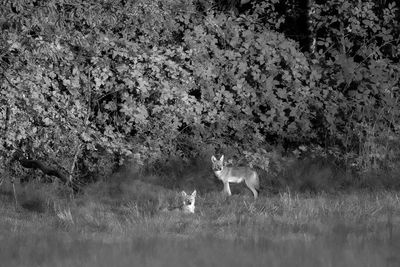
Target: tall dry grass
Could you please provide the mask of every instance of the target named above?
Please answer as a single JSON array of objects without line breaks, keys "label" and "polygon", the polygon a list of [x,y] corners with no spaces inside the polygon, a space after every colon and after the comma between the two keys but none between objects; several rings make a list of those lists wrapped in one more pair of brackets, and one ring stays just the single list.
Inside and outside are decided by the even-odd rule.
[{"label": "tall dry grass", "polygon": [[[52,185],[29,184],[17,188],[20,205],[15,209],[11,188],[4,185],[0,188],[0,266],[191,266],[399,266],[400,258],[398,254],[400,241],[400,196],[399,192],[382,189],[374,191],[362,189],[337,192],[311,191],[296,191],[289,186],[274,194],[264,191],[256,201],[248,194],[240,189],[231,197],[222,196],[207,171],[175,174],[184,176],[175,177],[176,188],[171,184],[167,177],[147,176],[140,173],[119,174],[108,181],[103,181],[89,186],[72,200],[62,186]],[[197,189],[196,212],[193,216],[162,211],[165,206],[172,206],[178,203],[178,192],[183,189],[190,190]],[[162,179],[170,186],[163,186]]]}]

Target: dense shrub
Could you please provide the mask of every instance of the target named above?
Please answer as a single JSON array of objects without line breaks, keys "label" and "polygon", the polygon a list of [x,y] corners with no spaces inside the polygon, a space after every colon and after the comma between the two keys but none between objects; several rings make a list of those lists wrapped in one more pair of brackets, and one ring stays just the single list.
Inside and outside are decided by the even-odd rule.
[{"label": "dense shrub", "polygon": [[344,1],[332,0],[313,5],[311,12],[312,29],[316,41],[311,60],[312,64],[311,68],[310,85],[318,94],[315,104],[317,112],[315,131],[319,136],[317,140],[327,142],[329,146],[338,145],[343,152],[349,152],[356,155],[357,164],[363,167],[377,167],[377,161],[384,165],[398,159],[399,131],[399,101],[400,53],[400,41],[398,37],[400,33],[400,12],[395,2],[387,1]]},{"label": "dense shrub", "polygon": [[388,139],[396,143],[398,130],[398,83],[399,71],[398,10],[395,4],[388,4],[382,12],[376,9],[372,1],[364,3],[354,1],[346,2],[333,0],[323,4],[312,3],[311,30],[317,43],[311,54],[302,54],[296,42],[279,32],[286,18],[280,16],[275,7],[282,4],[275,0],[256,2],[249,14],[239,16],[214,10],[208,1],[165,0],[149,1],[49,1],[6,1],[1,4],[0,65],[0,127],[2,139],[0,146],[3,161],[8,160],[15,149],[22,149],[28,156],[47,160],[81,176],[99,170],[105,172],[128,157],[132,157],[139,163],[170,156],[193,157],[206,148],[237,147],[241,151],[259,151],[269,143],[295,146],[305,143],[331,147],[338,146],[343,155],[377,155],[383,159],[378,150],[389,145]]}]

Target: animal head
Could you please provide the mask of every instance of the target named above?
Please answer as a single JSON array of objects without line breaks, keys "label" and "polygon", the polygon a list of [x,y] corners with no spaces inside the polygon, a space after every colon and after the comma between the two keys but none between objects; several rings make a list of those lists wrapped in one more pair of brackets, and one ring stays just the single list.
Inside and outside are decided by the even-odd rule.
[{"label": "animal head", "polygon": [[219,160],[217,160],[215,156],[213,156],[211,157],[212,165],[212,169],[215,171],[222,171],[222,170],[224,166],[223,163],[224,165],[224,156],[223,154]]},{"label": "animal head", "polygon": [[195,205],[196,190],[194,190],[191,195],[189,195],[184,191],[181,192],[182,199],[183,203],[183,207],[182,208],[185,213],[194,213]]}]

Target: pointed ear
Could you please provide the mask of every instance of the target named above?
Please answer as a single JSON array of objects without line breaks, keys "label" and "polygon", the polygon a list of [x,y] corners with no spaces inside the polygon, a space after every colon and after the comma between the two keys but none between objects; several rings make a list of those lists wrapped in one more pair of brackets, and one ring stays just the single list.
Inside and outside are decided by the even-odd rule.
[{"label": "pointed ear", "polygon": [[192,194],[193,197],[195,197],[197,192],[196,191],[195,189]]},{"label": "pointed ear", "polygon": [[187,195],[185,191],[182,191],[181,194],[183,197],[186,197]]},{"label": "pointed ear", "polygon": [[222,155],[219,161],[223,161],[224,159],[224,155]]},{"label": "pointed ear", "polygon": [[214,155],[211,157],[211,161],[213,162],[217,161],[217,160]]}]

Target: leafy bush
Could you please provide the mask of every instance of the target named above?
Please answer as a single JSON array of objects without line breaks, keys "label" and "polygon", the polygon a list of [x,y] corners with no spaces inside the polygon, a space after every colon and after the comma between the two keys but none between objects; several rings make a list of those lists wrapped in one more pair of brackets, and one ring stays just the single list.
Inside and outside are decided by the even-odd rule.
[{"label": "leafy bush", "polygon": [[[179,90],[187,75],[172,58],[185,56],[185,52],[157,46],[175,42],[175,15],[184,7],[189,10],[190,6],[174,1],[123,3],[113,6],[113,1],[82,1],[72,5],[55,1],[38,4],[28,2],[4,3],[1,38],[4,42],[1,65],[3,72],[1,83],[1,118],[4,135],[1,147],[8,157],[15,148],[23,148],[31,157],[54,160],[57,164],[73,170],[74,157],[84,158],[90,171],[105,152],[123,155],[137,154],[152,157],[168,140],[156,145],[154,139],[146,135],[153,133],[163,140],[164,136],[172,138],[177,125],[176,118],[182,110],[171,120],[166,119],[175,112],[174,101],[182,102]],[[159,108],[167,102],[171,103],[164,108]]]},{"label": "leafy bush", "polygon": [[369,168],[379,158],[380,163],[385,164],[394,150],[398,150],[398,146],[393,147],[389,146],[396,139],[398,143],[399,125],[399,98],[400,54],[395,51],[400,51],[400,43],[398,37],[400,33],[400,24],[399,10],[395,2],[385,1],[379,4],[375,1],[344,1],[333,0],[313,5],[311,14],[312,30],[315,34],[316,44],[312,60],[310,86],[315,89],[317,97],[314,105],[317,111],[317,121],[314,125],[319,141],[323,141],[330,146],[338,145],[343,153],[354,153],[356,160],[360,166]]},{"label": "leafy bush", "polygon": [[296,139],[306,138],[310,133],[310,123],[311,113],[307,105],[313,95],[307,84],[309,69],[307,61],[303,54],[298,51],[295,43],[286,39],[281,34],[255,26],[255,21],[245,18],[234,19],[223,14],[210,14],[205,17],[203,25],[197,25],[185,34],[185,41],[193,52],[191,59],[192,74],[197,84],[197,98],[202,110],[200,115],[202,127],[206,132],[214,138],[224,138],[253,148],[266,141],[268,136]]},{"label": "leafy bush", "polygon": [[[106,176],[128,157],[142,164],[172,156],[191,158],[214,146],[216,150],[234,146],[254,163],[259,162],[265,167],[260,155],[273,155],[267,151],[257,154],[269,143],[295,147],[304,143],[329,147],[339,147],[342,154],[364,156],[361,165],[366,167],[385,148],[382,162],[390,155],[395,160],[398,152],[389,149],[390,140],[396,143],[399,126],[398,89],[399,63],[399,25],[398,10],[395,4],[388,3],[382,11],[371,1],[364,2],[331,0],[323,4],[313,3],[311,7],[311,31],[316,37],[316,48],[311,55],[301,53],[298,44],[278,32],[287,18],[279,15],[280,1],[271,0],[257,3],[254,13],[238,16],[199,7],[210,4],[206,1],[163,0],[151,1],[64,1],[48,0],[39,2],[35,1],[4,2],[1,9],[0,60],[0,122],[2,159],[9,159],[16,149],[22,149],[28,156],[49,161],[75,176],[83,177],[99,172]],[[258,151],[252,157],[248,151]],[[291,9],[297,6],[291,2]]]}]

